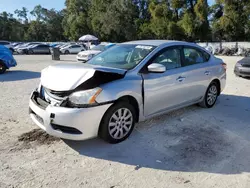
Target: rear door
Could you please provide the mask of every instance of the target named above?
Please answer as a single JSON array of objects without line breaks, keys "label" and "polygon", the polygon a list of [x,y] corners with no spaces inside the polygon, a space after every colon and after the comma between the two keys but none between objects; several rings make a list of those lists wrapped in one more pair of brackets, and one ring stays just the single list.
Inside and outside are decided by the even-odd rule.
[{"label": "rear door", "polygon": [[47,45],[40,44],[42,45],[37,45],[34,49],[33,51],[36,53],[43,54],[44,53],[44,49],[46,49],[43,47]]},{"label": "rear door", "polygon": [[186,97],[189,91],[187,88],[183,87],[185,80],[181,77],[186,68],[181,67],[181,56],[182,50],[180,46],[173,47],[168,47],[162,50],[155,55],[149,62],[146,66],[147,66],[153,63],[158,63],[164,65],[166,68],[166,72],[162,73],[153,73],[147,72],[142,74],[144,82],[143,86],[144,88],[144,115],[147,116],[153,115],[179,106],[185,101],[186,101]]},{"label": "rear door", "polygon": [[182,87],[183,87],[183,90],[187,90],[190,92],[186,92],[185,101],[183,102],[188,102],[197,101],[203,97],[209,84],[211,79],[212,79],[212,68],[209,63],[209,61],[210,55],[206,52],[200,49],[190,46],[183,46],[182,55],[182,65],[184,70],[181,76],[184,79]]}]

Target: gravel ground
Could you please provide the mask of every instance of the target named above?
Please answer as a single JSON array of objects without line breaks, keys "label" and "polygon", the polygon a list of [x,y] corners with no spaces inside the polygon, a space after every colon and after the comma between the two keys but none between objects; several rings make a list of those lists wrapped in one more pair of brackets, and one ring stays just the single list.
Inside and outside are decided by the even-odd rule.
[{"label": "gravel ground", "polygon": [[[176,188],[187,187],[218,187],[222,188],[227,187],[250,188],[250,114],[250,80],[235,77],[233,73],[233,66],[240,57],[222,57],[228,65],[228,74],[227,85],[214,108],[210,109],[204,109],[197,106],[188,107],[138,124],[129,139],[117,145],[106,144],[102,140],[96,139],[85,141],[67,141],[48,136],[34,125],[28,114],[28,106],[29,96],[32,91],[39,84],[40,71],[47,66],[54,63],[49,56],[36,55],[30,56],[16,56],[19,65],[0,77],[0,187],[21,187],[25,188],[32,187],[49,187],[53,188],[60,187],[102,187],[107,188],[130,187],[165,187],[172,187]],[[75,56],[62,56],[63,61],[75,62]]]}]

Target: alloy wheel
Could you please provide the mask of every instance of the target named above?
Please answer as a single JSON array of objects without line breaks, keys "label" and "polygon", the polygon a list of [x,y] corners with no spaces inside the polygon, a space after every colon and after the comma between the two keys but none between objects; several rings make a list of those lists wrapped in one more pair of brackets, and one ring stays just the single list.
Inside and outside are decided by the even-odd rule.
[{"label": "alloy wheel", "polygon": [[209,105],[213,105],[216,101],[218,95],[218,91],[216,85],[212,85],[209,89],[207,95],[207,102]]},{"label": "alloy wheel", "polygon": [[120,108],[114,113],[113,114],[110,119],[108,127],[109,132],[110,136],[114,138],[115,139],[120,139],[126,136],[129,132],[132,127],[133,123],[133,117],[132,113],[129,109],[125,108]]}]

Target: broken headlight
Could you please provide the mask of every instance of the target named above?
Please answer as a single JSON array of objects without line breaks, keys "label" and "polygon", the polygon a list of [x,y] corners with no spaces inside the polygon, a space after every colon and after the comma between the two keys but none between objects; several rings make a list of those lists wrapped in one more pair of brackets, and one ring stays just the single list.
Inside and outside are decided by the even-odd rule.
[{"label": "broken headlight", "polygon": [[96,103],[96,97],[101,93],[102,89],[100,88],[93,88],[95,89],[90,89],[88,90],[75,92],[70,95],[68,99],[68,101],[72,104],[70,105],[77,106],[92,104]]}]

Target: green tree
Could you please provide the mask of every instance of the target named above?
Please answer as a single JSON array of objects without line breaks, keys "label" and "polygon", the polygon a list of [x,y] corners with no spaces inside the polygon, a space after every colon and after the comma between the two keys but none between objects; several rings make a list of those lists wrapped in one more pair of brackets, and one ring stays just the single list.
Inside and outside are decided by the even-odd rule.
[{"label": "green tree", "polygon": [[212,19],[213,33],[215,37],[216,38],[220,40],[235,41],[244,40],[248,39],[249,31],[250,2],[250,1],[246,0],[217,0],[216,4],[212,7],[212,11],[214,18]]},{"label": "green tree", "polygon": [[42,22],[33,20],[33,21],[30,22],[29,27],[26,33],[25,34],[25,39],[28,41],[45,41],[47,32],[46,29],[46,25]]},{"label": "green tree", "polygon": [[64,31],[64,35],[70,39],[71,40],[77,41],[79,37],[80,37],[85,34],[91,33],[91,27],[89,22],[90,22],[88,13],[89,13],[90,0],[66,0],[65,4],[66,6],[65,14],[62,23]]},{"label": "green tree", "polygon": [[138,17],[138,8],[132,1],[126,0],[118,0],[114,1],[110,0],[93,0],[91,4],[90,11],[91,24],[94,34],[95,34],[104,40],[114,41],[121,42],[119,41],[131,40],[136,39],[136,21]]}]

